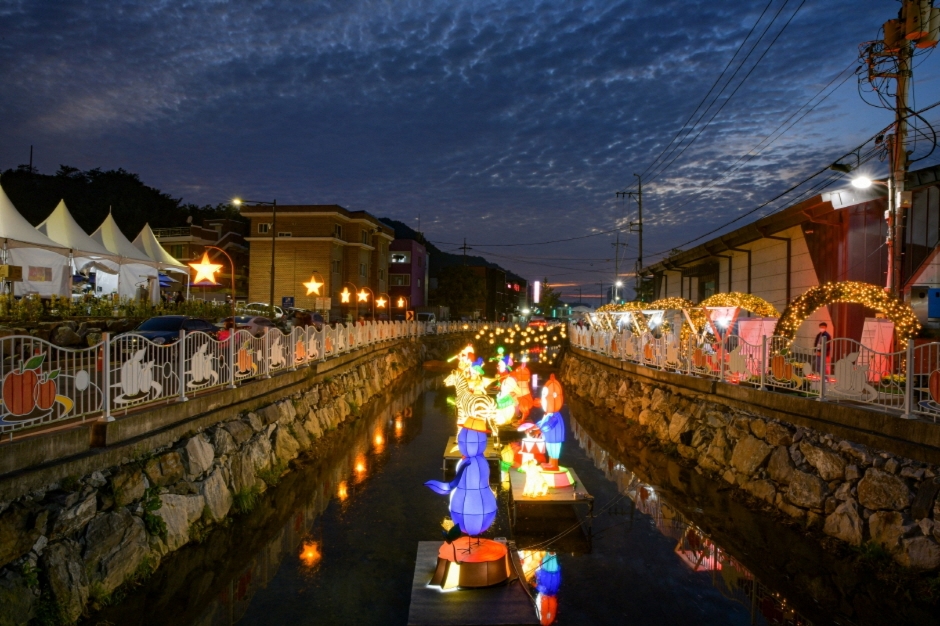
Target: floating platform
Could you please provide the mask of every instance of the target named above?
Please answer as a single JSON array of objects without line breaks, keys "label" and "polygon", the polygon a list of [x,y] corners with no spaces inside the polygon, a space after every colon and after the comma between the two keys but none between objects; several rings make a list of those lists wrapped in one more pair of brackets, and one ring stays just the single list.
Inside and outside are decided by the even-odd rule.
[{"label": "floating platform", "polygon": [[509,470],[513,504],[511,512],[511,521],[514,526],[517,516],[517,505],[576,505],[583,504],[588,506],[588,524],[593,521],[594,498],[583,486],[577,474],[573,468],[566,468],[574,482],[573,486],[549,489],[548,495],[538,497],[529,497],[523,495],[526,478],[526,474],[515,469]]},{"label": "floating platform", "polygon": [[[524,626],[540,624],[532,602],[524,587],[525,581],[514,576],[510,582],[491,587],[445,591],[428,585],[437,567],[441,541],[419,542],[415,567],[408,621],[409,626],[508,626],[515,625]],[[516,552],[510,545],[509,553],[514,563],[514,572],[522,570]]]},{"label": "floating platform", "polygon": [[[449,469],[453,469],[463,457],[459,449],[456,436],[449,437],[444,451],[442,468],[445,472]],[[496,470],[498,473],[501,459],[499,451],[495,449],[494,442],[490,440],[484,453],[484,457],[491,466],[491,471],[493,468],[493,464],[496,464]]]}]

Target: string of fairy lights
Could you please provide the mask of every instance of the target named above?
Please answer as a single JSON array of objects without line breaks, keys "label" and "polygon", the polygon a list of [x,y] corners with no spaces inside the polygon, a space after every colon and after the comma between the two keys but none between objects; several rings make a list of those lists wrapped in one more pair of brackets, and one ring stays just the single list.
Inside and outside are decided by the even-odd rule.
[{"label": "string of fairy lights", "polygon": [[490,345],[503,347],[510,357],[515,359],[517,354],[521,355],[537,349],[546,351],[545,363],[552,364],[557,353],[549,352],[548,348],[559,346],[567,339],[567,333],[564,325],[542,326],[544,327],[532,326],[523,327],[517,324],[507,328],[484,326],[478,331],[474,338],[477,341],[483,341]]}]

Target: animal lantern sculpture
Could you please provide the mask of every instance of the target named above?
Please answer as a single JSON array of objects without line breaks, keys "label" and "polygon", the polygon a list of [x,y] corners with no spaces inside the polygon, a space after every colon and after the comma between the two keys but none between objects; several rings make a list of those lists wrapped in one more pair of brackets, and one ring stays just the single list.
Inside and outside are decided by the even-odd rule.
[{"label": "animal lantern sculpture", "polygon": [[548,551],[542,559],[536,574],[536,589],[538,593],[536,600],[536,605],[540,621],[543,626],[548,626],[556,620],[558,607],[557,596],[561,581],[560,567],[556,554]]},{"label": "animal lantern sculpture", "polygon": [[563,388],[552,373],[542,389],[541,402],[544,416],[536,425],[544,439],[549,461],[542,466],[546,481],[553,487],[559,488],[571,486],[573,481],[569,471],[558,464],[565,436],[565,430],[564,419],[560,412],[564,403]]}]

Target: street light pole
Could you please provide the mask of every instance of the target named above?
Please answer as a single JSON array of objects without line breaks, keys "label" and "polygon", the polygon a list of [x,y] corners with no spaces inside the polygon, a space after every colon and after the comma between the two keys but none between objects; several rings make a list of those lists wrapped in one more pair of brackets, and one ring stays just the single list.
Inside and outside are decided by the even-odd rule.
[{"label": "street light pole", "polygon": [[275,288],[275,262],[276,228],[276,216],[277,206],[276,199],[270,202],[266,201],[243,200],[235,197],[232,202],[236,206],[246,205],[257,206],[272,206],[271,239],[271,257],[270,280],[269,305],[270,316],[272,320],[275,319],[275,306],[274,302]]}]

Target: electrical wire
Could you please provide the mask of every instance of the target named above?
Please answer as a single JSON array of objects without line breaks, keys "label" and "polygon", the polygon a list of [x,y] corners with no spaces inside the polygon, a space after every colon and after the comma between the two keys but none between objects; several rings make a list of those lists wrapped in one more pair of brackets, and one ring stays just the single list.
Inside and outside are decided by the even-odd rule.
[{"label": "electrical wire", "polygon": [[[724,101],[707,122],[700,128],[698,132],[671,161],[649,177],[647,182],[651,182],[664,173],[698,138],[715,118],[733,98],[777,41],[804,5],[807,0],[802,0],[800,4],[754,64],[728,97]],[[778,16],[786,5],[786,1],[781,7],[777,14]]]}]

